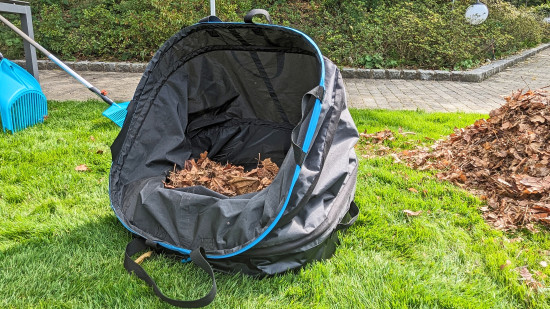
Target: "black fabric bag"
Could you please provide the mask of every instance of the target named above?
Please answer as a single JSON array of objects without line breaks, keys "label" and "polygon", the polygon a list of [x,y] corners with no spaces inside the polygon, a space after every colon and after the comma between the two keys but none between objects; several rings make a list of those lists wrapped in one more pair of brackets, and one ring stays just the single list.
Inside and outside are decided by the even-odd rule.
[{"label": "black fabric bag", "polygon": [[[120,221],[136,238],[127,246],[125,267],[152,286],[159,297],[173,305],[187,307],[205,306],[212,301],[216,292],[214,275],[210,266],[219,271],[243,273],[256,276],[273,275],[302,267],[308,262],[329,258],[334,252],[338,243],[338,231],[348,228],[357,218],[358,210],[353,201],[356,182],[357,161],[354,149],[358,133],[346,105],[344,85],[337,67],[321,55],[319,48],[308,36],[294,29],[268,24],[252,24],[252,15],[263,14],[270,21],[267,11],[254,10],[245,17],[245,23],[225,23],[212,16],[177,33],[160,48],[146,69],[130,104],[123,128],[112,146],[113,162],[110,174],[110,197],[113,210]],[[256,167],[258,154],[263,158],[270,158],[281,168],[272,184],[260,192],[228,197],[202,187],[167,189],[163,184],[167,174],[175,165],[181,168],[187,159],[196,158],[205,150],[213,161],[242,165],[247,169]],[[211,275],[213,283],[210,293],[198,301],[178,301],[165,297],[146,273],[131,257],[148,248],[161,249],[192,261]]]}]

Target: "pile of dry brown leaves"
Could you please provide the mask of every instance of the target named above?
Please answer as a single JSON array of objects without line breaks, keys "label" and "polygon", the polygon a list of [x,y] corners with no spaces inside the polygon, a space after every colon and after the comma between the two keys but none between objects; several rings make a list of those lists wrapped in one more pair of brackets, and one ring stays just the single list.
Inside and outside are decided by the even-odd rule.
[{"label": "pile of dry brown leaves", "polygon": [[482,208],[485,219],[499,229],[510,230],[522,227],[534,230],[533,223],[538,222],[550,225],[550,93],[544,90],[530,91],[524,93],[519,91],[506,98],[506,104],[491,112],[488,120],[481,119],[466,128],[458,129],[446,139],[436,142],[430,149],[424,148],[400,153],[399,157],[413,167],[419,169],[439,169],[438,178],[450,181],[477,194],[487,201],[487,206]]},{"label": "pile of dry brown leaves", "polygon": [[198,160],[192,159],[186,161],[183,169],[177,171],[174,166],[174,170],[170,172],[164,184],[166,188],[178,188],[194,186],[202,186],[227,196],[234,196],[259,191],[270,185],[277,174],[279,170],[278,166],[268,158],[259,162],[258,167],[252,170],[245,172],[243,167],[230,164],[223,165],[213,161],[207,157],[207,152],[203,152]]}]

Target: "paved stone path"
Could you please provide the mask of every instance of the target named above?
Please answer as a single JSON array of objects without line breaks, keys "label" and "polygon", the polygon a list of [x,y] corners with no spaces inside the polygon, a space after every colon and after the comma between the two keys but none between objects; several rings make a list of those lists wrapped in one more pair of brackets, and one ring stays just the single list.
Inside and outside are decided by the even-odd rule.
[{"label": "paved stone path", "polygon": [[[83,85],[69,75],[65,71],[57,70],[39,70],[39,77],[42,89],[48,100],[64,101],[69,100],[76,100],[81,101],[89,99],[100,99],[95,94],[90,91]],[[99,89],[107,91],[110,98],[116,102],[122,102],[131,100],[142,75],[141,73],[96,72],[90,71],[84,72],[77,72],[85,79]]]},{"label": "paved stone path", "polygon": [[[418,109],[430,112],[435,111],[451,112],[456,111],[486,113],[500,106],[504,103],[503,97],[518,89],[536,89],[550,85],[550,49],[546,49],[532,57],[511,67],[495,75],[480,83],[475,83],[443,81],[398,80],[356,79],[345,79],[349,107],[358,108],[374,108],[400,110],[405,109],[414,110]],[[62,70],[45,70],[40,72],[40,81],[44,92],[49,100],[85,100],[97,97]],[[79,72],[86,79],[99,89],[106,89],[113,100],[121,102],[130,100],[141,77],[141,73],[89,72]]]},{"label": "paved stone path", "polygon": [[419,109],[430,112],[435,111],[452,112],[457,111],[487,113],[505,103],[503,98],[518,89],[536,89],[550,85],[550,49],[546,49],[532,57],[488,78],[480,83],[475,83],[444,81],[398,80],[352,79],[345,79],[349,105],[356,108],[374,108],[400,110],[404,109],[413,110]]}]

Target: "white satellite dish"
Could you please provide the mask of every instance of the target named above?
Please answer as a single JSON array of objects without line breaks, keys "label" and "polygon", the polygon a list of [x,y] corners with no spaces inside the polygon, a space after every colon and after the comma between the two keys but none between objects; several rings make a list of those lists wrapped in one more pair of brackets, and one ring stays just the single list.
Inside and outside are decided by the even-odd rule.
[{"label": "white satellite dish", "polygon": [[482,23],[487,19],[489,12],[488,8],[485,4],[480,2],[481,1],[477,1],[477,2],[473,4],[466,10],[465,17],[467,21],[467,22],[473,25],[478,25]]}]

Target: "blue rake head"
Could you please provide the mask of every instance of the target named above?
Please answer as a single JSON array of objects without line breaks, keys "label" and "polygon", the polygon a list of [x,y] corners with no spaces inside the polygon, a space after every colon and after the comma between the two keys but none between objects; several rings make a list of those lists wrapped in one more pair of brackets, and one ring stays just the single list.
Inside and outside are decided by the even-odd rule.
[{"label": "blue rake head", "polygon": [[102,113],[102,115],[113,121],[114,123],[120,127],[122,127],[127,114],[127,108],[129,104],[129,102],[124,102],[122,103],[115,103],[113,104]]},{"label": "blue rake head", "polygon": [[16,64],[4,58],[0,58],[0,113],[2,125],[4,131],[8,130],[14,133],[36,124],[44,121],[45,116],[47,116],[47,100],[35,78],[25,70]]}]

